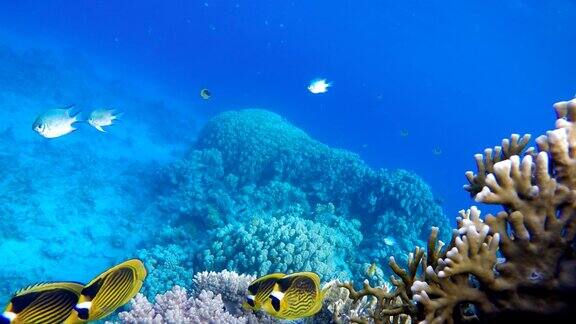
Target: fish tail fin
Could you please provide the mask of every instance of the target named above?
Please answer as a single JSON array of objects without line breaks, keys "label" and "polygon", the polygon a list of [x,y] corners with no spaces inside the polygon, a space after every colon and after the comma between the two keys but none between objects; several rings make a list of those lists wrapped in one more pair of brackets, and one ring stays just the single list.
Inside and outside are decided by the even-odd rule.
[{"label": "fish tail fin", "polygon": [[121,120],[121,119],[124,115],[124,113],[122,112],[114,112],[113,114],[114,120]]},{"label": "fish tail fin", "polygon": [[70,116],[73,118],[74,122],[83,122],[82,116],[80,111],[76,112],[74,115]]},{"label": "fish tail fin", "polygon": [[81,112],[80,110],[76,110],[76,105],[74,104],[70,104],[72,105],[69,105],[64,108],[69,116],[73,119],[73,122],[81,122]]}]

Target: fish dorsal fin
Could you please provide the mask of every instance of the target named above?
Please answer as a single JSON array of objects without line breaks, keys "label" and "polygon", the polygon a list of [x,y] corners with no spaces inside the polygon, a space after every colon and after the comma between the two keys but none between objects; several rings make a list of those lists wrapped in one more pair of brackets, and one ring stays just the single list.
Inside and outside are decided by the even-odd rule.
[{"label": "fish dorsal fin", "polygon": [[15,292],[13,296],[18,296],[24,294],[35,292],[39,292],[47,290],[59,288],[66,289],[74,291],[83,286],[80,282],[70,282],[43,282],[31,284]]},{"label": "fish dorsal fin", "polygon": [[290,287],[291,286],[293,281],[296,278],[291,275],[285,277],[280,279],[276,282],[276,286],[277,290],[283,293],[287,291]]},{"label": "fish dorsal fin", "polygon": [[35,301],[39,296],[39,295],[43,293],[38,291],[34,291],[32,292],[24,293],[24,294],[16,296],[11,299],[11,312],[15,313],[19,313]]},{"label": "fish dorsal fin", "polygon": [[58,290],[58,289],[68,291],[79,296],[83,286],[79,283],[75,282],[45,282],[43,283],[38,283],[30,285],[16,292],[14,296],[10,301],[12,306],[12,312],[19,313],[35,301],[41,295],[46,292]]},{"label": "fish dorsal fin", "polygon": [[310,279],[314,282],[315,286],[319,288],[317,289],[320,289],[320,279],[318,275],[316,273],[312,272],[301,272],[297,274],[300,276],[306,277]]},{"label": "fish dorsal fin", "polygon": [[256,279],[249,284],[248,290],[251,294],[255,295],[259,292],[258,291],[261,286],[265,281],[274,280],[274,281],[281,278],[285,276],[285,274],[281,273],[273,273],[261,277]]}]

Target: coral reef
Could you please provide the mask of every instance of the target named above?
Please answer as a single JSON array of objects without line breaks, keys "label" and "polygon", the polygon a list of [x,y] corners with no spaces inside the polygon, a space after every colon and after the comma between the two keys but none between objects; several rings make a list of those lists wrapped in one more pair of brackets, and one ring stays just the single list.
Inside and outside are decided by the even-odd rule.
[{"label": "coral reef", "polygon": [[[485,155],[476,155],[477,173],[466,172],[470,184],[465,187],[477,202],[502,206],[503,211],[481,218],[479,208],[473,207],[461,212],[451,242],[443,249],[444,242],[437,240],[438,228],[432,228],[426,253],[418,247],[411,255],[407,270],[401,269],[392,257],[389,264],[398,277],[391,279],[395,289],[389,293],[386,288],[373,288],[366,284],[363,290],[357,292],[351,284],[341,285],[350,291],[350,298],[355,301],[364,296],[373,296],[377,301],[374,312],[362,318],[350,318],[354,321],[373,321],[379,324],[402,320],[400,316],[425,323],[449,323],[471,321],[496,323],[519,322],[571,322],[576,314],[576,301],[573,297],[576,292],[576,256],[574,242],[576,228],[576,100],[554,104],[557,118],[555,129],[536,139],[537,149],[525,148],[531,135],[520,136],[515,134],[502,142],[502,146],[485,150]],[[418,274],[418,267],[422,267],[422,273]]]},{"label": "coral reef", "polygon": [[131,311],[127,312],[122,312],[118,315],[121,321],[125,323],[234,323],[258,323],[256,316],[250,314],[241,316],[236,316],[228,312],[225,307],[221,295],[216,295],[210,291],[203,291],[195,296],[189,296],[184,288],[175,285],[172,290],[162,295],[157,295],[155,299],[156,303],[152,305],[143,295],[139,294],[131,301]]},{"label": "coral reef", "polygon": [[[253,274],[263,274],[269,271],[300,271],[306,269],[318,271],[323,275],[342,278],[363,278],[362,264],[380,263],[405,248],[424,242],[430,225],[437,224],[448,234],[448,222],[432,195],[430,187],[419,177],[408,171],[373,170],[355,155],[346,151],[333,149],[312,139],[302,131],[275,114],[264,110],[249,109],[222,113],[210,120],[200,133],[196,146],[184,158],[165,169],[157,207],[173,228],[186,226],[190,236],[207,231],[202,247],[203,253],[197,260],[199,269],[217,270],[228,269]],[[318,230],[316,234],[276,236],[272,235],[273,227],[299,226],[296,222]],[[287,245],[304,251],[315,250],[311,263],[306,265],[281,248]],[[323,237],[348,232],[348,240],[323,239]],[[328,247],[344,250],[343,256],[327,256]],[[363,253],[345,252],[361,248]],[[373,224],[377,224],[378,234],[373,231]],[[352,266],[343,266],[344,260]],[[181,244],[179,239],[170,243]],[[383,284],[382,279],[373,283]],[[294,213],[297,218],[287,217]]]},{"label": "coral reef", "polygon": [[204,251],[201,262],[205,269],[214,270],[228,269],[244,273],[251,273],[262,275],[273,272],[279,272],[288,273],[300,271],[315,271],[323,278],[351,278],[351,272],[345,260],[352,259],[362,238],[359,228],[359,223],[355,222],[347,223],[347,230],[336,229],[301,217],[302,211],[295,210],[290,214],[285,212],[275,216],[256,216],[249,222],[240,225],[231,224],[217,230],[210,248]]},{"label": "coral reef", "polygon": [[272,180],[286,182],[300,189],[306,194],[311,205],[318,203],[333,203],[339,208],[345,208],[351,204],[353,193],[358,191],[363,184],[366,174],[372,172],[356,155],[344,150],[333,149],[310,138],[306,133],[287,122],[278,115],[268,111],[255,109],[225,112],[209,121],[200,132],[196,149],[216,149],[221,152],[225,172],[236,175],[240,185],[266,183]]},{"label": "coral reef", "polygon": [[[150,98],[155,96],[154,101],[163,96],[140,91],[123,78],[111,81],[115,76],[108,71],[96,70],[70,49],[64,49],[60,52],[45,50],[15,50],[12,42],[0,37],[0,57],[3,63],[0,69],[0,105],[0,181],[0,220],[7,226],[0,236],[0,248],[4,262],[0,262],[0,300],[6,301],[13,292],[34,282],[54,280],[87,281],[95,269],[102,269],[133,255],[161,227],[163,220],[159,217],[145,212],[151,201],[156,200],[155,183],[156,173],[161,163],[171,162],[181,146],[189,146],[194,133],[189,125],[197,118],[190,118],[190,109],[175,109],[169,117],[156,115],[149,117],[154,108]],[[72,104],[86,115],[91,109],[105,105],[111,105],[125,113],[125,121],[105,136],[95,136],[94,130],[83,124],[78,125],[79,129],[68,136],[49,141],[31,131],[30,125],[39,112]],[[166,131],[181,139],[176,145],[155,129],[159,124],[171,123]]]},{"label": "coral reef", "polygon": [[232,313],[237,314],[242,313],[241,306],[245,299],[245,295],[249,285],[257,277],[249,275],[239,274],[233,271],[224,270],[220,272],[206,271],[200,272],[195,274],[193,279],[195,292],[210,291],[218,295],[221,295],[227,310],[232,310]]},{"label": "coral reef", "polygon": [[246,311],[239,307],[244,298],[246,289],[254,277],[243,275],[228,271],[218,272],[204,272],[194,275],[195,291],[189,295],[183,287],[175,286],[166,293],[156,295],[154,305],[142,294],[138,294],[131,302],[131,310],[119,313],[119,319],[126,323],[249,323],[271,323],[276,322],[265,314]]},{"label": "coral reef", "polygon": [[192,274],[192,262],[191,258],[185,250],[179,245],[172,244],[165,246],[157,245],[149,249],[143,249],[138,251],[136,255],[145,264],[148,274],[140,293],[151,299],[159,293],[167,291],[176,285],[183,287],[188,287],[192,285],[191,272]]}]

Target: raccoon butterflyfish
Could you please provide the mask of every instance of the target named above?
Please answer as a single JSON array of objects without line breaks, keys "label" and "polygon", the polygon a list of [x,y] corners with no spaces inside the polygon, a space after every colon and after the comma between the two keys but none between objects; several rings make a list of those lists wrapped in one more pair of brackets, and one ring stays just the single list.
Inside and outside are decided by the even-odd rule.
[{"label": "raccoon butterflyfish", "polygon": [[29,286],[16,292],[0,317],[0,323],[4,324],[13,323],[62,323],[65,319],[69,317],[74,307],[77,303],[81,292],[84,287],[82,284],[73,282],[51,282],[49,283],[41,283]]},{"label": "raccoon butterflyfish", "polygon": [[282,273],[272,273],[258,278],[249,284],[245,302],[243,303],[243,307],[248,310],[257,310],[261,309],[263,304],[270,302],[270,295],[277,280],[286,276]]},{"label": "raccoon butterflyfish", "polygon": [[310,272],[301,272],[288,275],[276,281],[273,290],[270,294],[270,302],[263,304],[262,308],[268,313],[273,316],[281,319],[292,320],[311,316],[317,313],[321,309],[324,295],[327,290],[320,290],[320,279],[317,274]]},{"label": "raccoon butterflyfish", "polygon": [[141,261],[137,259],[131,259],[113,267],[101,274],[85,285],[81,292],[79,299],[68,319],[63,323],[75,323],[98,320],[110,314],[120,307],[125,304],[138,293],[143,283],[146,273],[145,267]]},{"label": "raccoon butterflyfish", "polygon": [[202,89],[200,93],[201,98],[205,100],[207,100],[211,98],[211,92],[207,89]]}]

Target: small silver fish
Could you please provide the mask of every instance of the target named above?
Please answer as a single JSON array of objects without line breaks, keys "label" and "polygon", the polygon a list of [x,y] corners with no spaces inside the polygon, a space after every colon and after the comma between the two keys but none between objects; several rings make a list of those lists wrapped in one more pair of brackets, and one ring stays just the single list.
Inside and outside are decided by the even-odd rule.
[{"label": "small silver fish", "polygon": [[325,79],[315,79],[310,82],[308,89],[311,93],[316,94],[324,93],[328,91],[328,88],[332,86],[332,84],[326,81],[328,80]]},{"label": "small silver fish", "polygon": [[56,138],[70,133],[77,129],[72,124],[79,121],[79,112],[72,116],[71,113],[73,106],[71,106],[66,108],[50,109],[39,115],[33,124],[33,130],[45,138]]},{"label": "small silver fish", "polygon": [[92,111],[89,117],[88,122],[93,127],[102,132],[106,131],[102,128],[105,126],[109,126],[113,124],[114,120],[118,119],[121,115],[120,113],[116,113],[114,109],[98,109],[93,111]]},{"label": "small silver fish", "polygon": [[384,241],[385,245],[389,246],[393,246],[397,244],[396,239],[390,236],[388,236],[384,238]]}]

